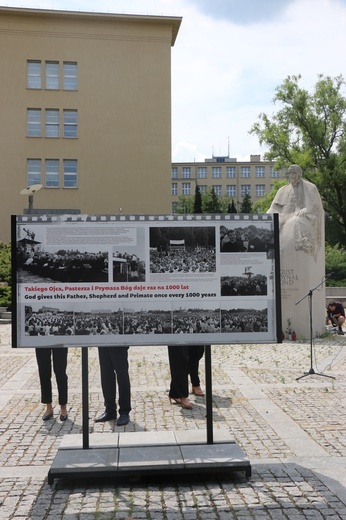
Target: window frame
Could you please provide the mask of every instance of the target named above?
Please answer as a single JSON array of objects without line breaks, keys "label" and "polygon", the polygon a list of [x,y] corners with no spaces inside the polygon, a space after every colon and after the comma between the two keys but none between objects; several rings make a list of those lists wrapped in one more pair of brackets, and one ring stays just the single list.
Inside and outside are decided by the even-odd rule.
[{"label": "window frame", "polygon": [[[27,186],[31,186],[37,184],[41,184],[42,178],[42,160],[37,158],[28,158],[27,161]],[[36,163],[39,168],[35,168],[31,171],[29,170],[31,170],[30,166],[34,167],[34,163]]]},{"label": "window frame", "polygon": [[[69,139],[74,139],[78,138],[78,111],[75,109],[63,109],[63,137]],[[75,121],[69,122],[66,120],[68,115],[72,115],[70,114],[75,114]],[[72,130],[71,135],[68,135],[67,129]]]},{"label": "window frame", "polygon": [[[58,109],[49,108],[45,109],[45,137],[48,138],[59,138],[60,136],[60,118],[59,109]],[[56,117],[51,117],[54,115]]]},{"label": "window frame", "polygon": [[[42,64],[40,60],[27,60],[27,88],[30,89],[37,90],[41,90],[42,88]],[[39,73],[32,71],[30,73],[30,69],[32,65],[38,65]]]},{"label": "window frame", "polygon": [[[62,65],[63,77],[63,81],[62,90],[69,91],[77,91],[78,89],[78,66],[77,62],[66,62],[64,61]],[[73,67],[71,66],[75,67],[75,74],[73,74],[69,73],[68,69]],[[68,86],[71,84],[72,88]]]},{"label": "window frame", "polygon": [[[60,163],[59,159],[45,159],[45,188],[51,189],[55,189],[60,187]],[[48,171],[48,164],[50,163],[56,165],[57,165],[57,169],[54,170],[56,171]],[[48,182],[48,178],[53,178],[54,175],[56,177],[56,181],[54,183],[52,182]]]},{"label": "window frame", "polygon": [[[45,90],[60,90],[60,66],[59,61],[46,61],[45,64]],[[54,65],[54,74],[50,74],[49,71],[51,67]],[[52,84],[52,86],[49,85],[50,81]]]},{"label": "window frame", "polygon": [[[27,108],[27,137],[33,138],[42,137],[42,112],[40,108]],[[36,113],[36,117],[31,117],[35,115]]]},{"label": "window frame", "polygon": [[[77,159],[63,159],[63,188],[72,189],[74,189],[78,187],[78,163]],[[75,165],[75,169],[68,171],[68,166],[72,167],[70,166]],[[74,178],[75,178],[74,182],[69,181],[68,183],[67,181],[70,176],[72,180]]]}]

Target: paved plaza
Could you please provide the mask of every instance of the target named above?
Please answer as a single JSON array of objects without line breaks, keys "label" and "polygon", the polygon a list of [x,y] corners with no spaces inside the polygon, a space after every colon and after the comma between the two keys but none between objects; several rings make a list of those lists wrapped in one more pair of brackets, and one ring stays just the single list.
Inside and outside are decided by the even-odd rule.
[{"label": "paved plaza", "polygon": [[[40,403],[40,390],[35,355],[33,349],[11,349],[11,324],[0,324],[0,520],[63,520],[172,520],[287,519],[291,520],[346,519],[346,336],[329,335],[314,341],[312,364],[315,371],[336,379],[313,374],[296,381],[298,377],[309,371],[311,362],[309,341],[285,342],[281,344],[227,345],[212,347],[213,404],[213,430],[227,429],[251,462],[252,476],[248,480],[244,473],[133,477],[123,481],[108,479],[55,479],[53,485],[48,484],[47,476],[64,436],[72,434],[82,435],[81,348],[70,348],[68,360],[69,394],[69,419],[64,423],[59,421],[59,406],[55,404],[54,419],[46,422],[40,420],[45,407]],[[90,433],[180,431],[206,429],[205,398],[190,396],[194,406],[192,412],[170,404],[168,399],[169,367],[166,347],[131,347],[129,351],[132,398],[131,422],[126,427],[117,427],[114,422],[96,424],[93,419],[104,410],[100,382],[97,348],[89,348],[89,399]],[[204,384],[204,367],[202,362],[201,375]],[[54,396],[58,395],[54,379]]]}]

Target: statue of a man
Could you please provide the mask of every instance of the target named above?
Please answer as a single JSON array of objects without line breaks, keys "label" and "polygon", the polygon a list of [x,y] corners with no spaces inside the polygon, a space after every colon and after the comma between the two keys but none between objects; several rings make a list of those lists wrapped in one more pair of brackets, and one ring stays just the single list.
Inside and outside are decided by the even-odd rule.
[{"label": "statue of a man", "polygon": [[279,213],[280,237],[280,248],[282,252],[286,249],[294,247],[295,251],[302,251],[313,256],[315,260],[321,244],[322,231],[323,207],[320,195],[314,184],[302,178],[302,171],[300,165],[291,165],[288,170],[288,176],[289,184],[280,188],[277,193],[267,213]]}]

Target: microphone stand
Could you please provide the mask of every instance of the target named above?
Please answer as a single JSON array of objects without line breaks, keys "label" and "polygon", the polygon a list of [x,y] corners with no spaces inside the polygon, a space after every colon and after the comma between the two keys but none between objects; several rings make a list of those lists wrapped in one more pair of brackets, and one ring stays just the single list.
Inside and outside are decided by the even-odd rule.
[{"label": "microphone stand", "polygon": [[294,304],[297,305],[303,300],[307,297],[309,297],[309,306],[310,328],[310,367],[309,371],[304,373],[304,374],[296,379],[297,381],[309,375],[316,375],[333,379],[336,377],[325,374],[315,372],[313,365],[313,337],[312,314],[312,296],[314,291],[323,284],[328,276],[327,276],[314,288],[309,290],[309,292],[305,295],[298,301]]}]

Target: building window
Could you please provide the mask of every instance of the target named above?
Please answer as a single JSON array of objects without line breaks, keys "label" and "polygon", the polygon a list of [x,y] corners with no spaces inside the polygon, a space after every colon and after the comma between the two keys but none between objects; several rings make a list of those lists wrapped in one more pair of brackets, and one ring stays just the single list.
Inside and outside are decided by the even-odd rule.
[{"label": "building window", "polygon": [[241,185],[241,196],[244,197],[246,195],[251,195],[251,186],[249,185]]},{"label": "building window", "polygon": [[65,62],[63,65],[63,89],[66,90],[77,90],[78,86],[77,75],[77,63]]},{"label": "building window", "polygon": [[222,193],[222,186],[220,185],[213,185],[213,189],[216,196],[221,197]]},{"label": "building window", "polygon": [[190,195],[191,193],[191,183],[182,183],[182,195]]},{"label": "building window", "polygon": [[198,185],[199,190],[201,195],[203,195],[207,193],[207,189],[208,189],[207,185]]},{"label": "building window", "polygon": [[63,163],[63,184],[64,188],[76,188],[77,186],[77,160],[73,160],[69,159],[71,160],[64,160]]},{"label": "building window", "polygon": [[46,109],[45,114],[45,136],[51,138],[55,138],[59,137],[59,110],[57,109]]},{"label": "building window", "polygon": [[197,167],[197,178],[207,178],[207,167]]},{"label": "building window", "polygon": [[236,176],[236,167],[227,167],[226,170],[226,178],[235,178]]},{"label": "building window", "polygon": [[41,109],[28,109],[27,112],[27,136],[30,137],[41,137]]},{"label": "building window", "polygon": [[248,167],[242,166],[241,169],[241,177],[244,178],[249,178],[250,176],[250,167]]},{"label": "building window", "polygon": [[270,177],[273,178],[279,178],[279,171],[275,171],[273,166],[270,166]]},{"label": "building window", "polygon": [[27,185],[30,186],[37,184],[41,184],[41,160],[39,159],[28,159],[27,162]]},{"label": "building window", "polygon": [[63,134],[65,138],[77,138],[77,110],[64,110],[63,113]]},{"label": "building window", "polygon": [[172,183],[171,188],[171,194],[174,195],[178,195],[178,183]]},{"label": "building window", "polygon": [[191,178],[191,168],[189,167],[183,167],[182,170],[182,178]]},{"label": "building window", "polygon": [[178,213],[177,212],[178,206],[178,202],[172,202],[172,214]]},{"label": "building window", "polygon": [[45,65],[45,87],[46,89],[55,90],[59,90],[60,85],[59,72],[59,62],[46,62]]},{"label": "building window", "polygon": [[27,88],[32,89],[41,89],[41,62],[39,61],[28,61],[27,64]]},{"label": "building window", "polygon": [[176,167],[172,167],[171,172],[171,177],[174,179],[178,178],[178,168]]},{"label": "building window", "polygon": [[221,171],[221,167],[212,167],[212,178],[221,178],[222,176]]},{"label": "building window", "polygon": [[255,177],[260,178],[264,178],[265,176],[265,167],[263,166],[256,166],[255,169]]},{"label": "building window", "polygon": [[226,193],[228,197],[235,197],[236,195],[236,185],[227,185],[226,188]]},{"label": "building window", "polygon": [[256,196],[260,197],[264,197],[265,193],[265,185],[256,185],[255,190],[255,192]]},{"label": "building window", "polygon": [[45,187],[50,188],[60,187],[59,186],[59,160],[55,159],[47,159],[45,162]]}]

